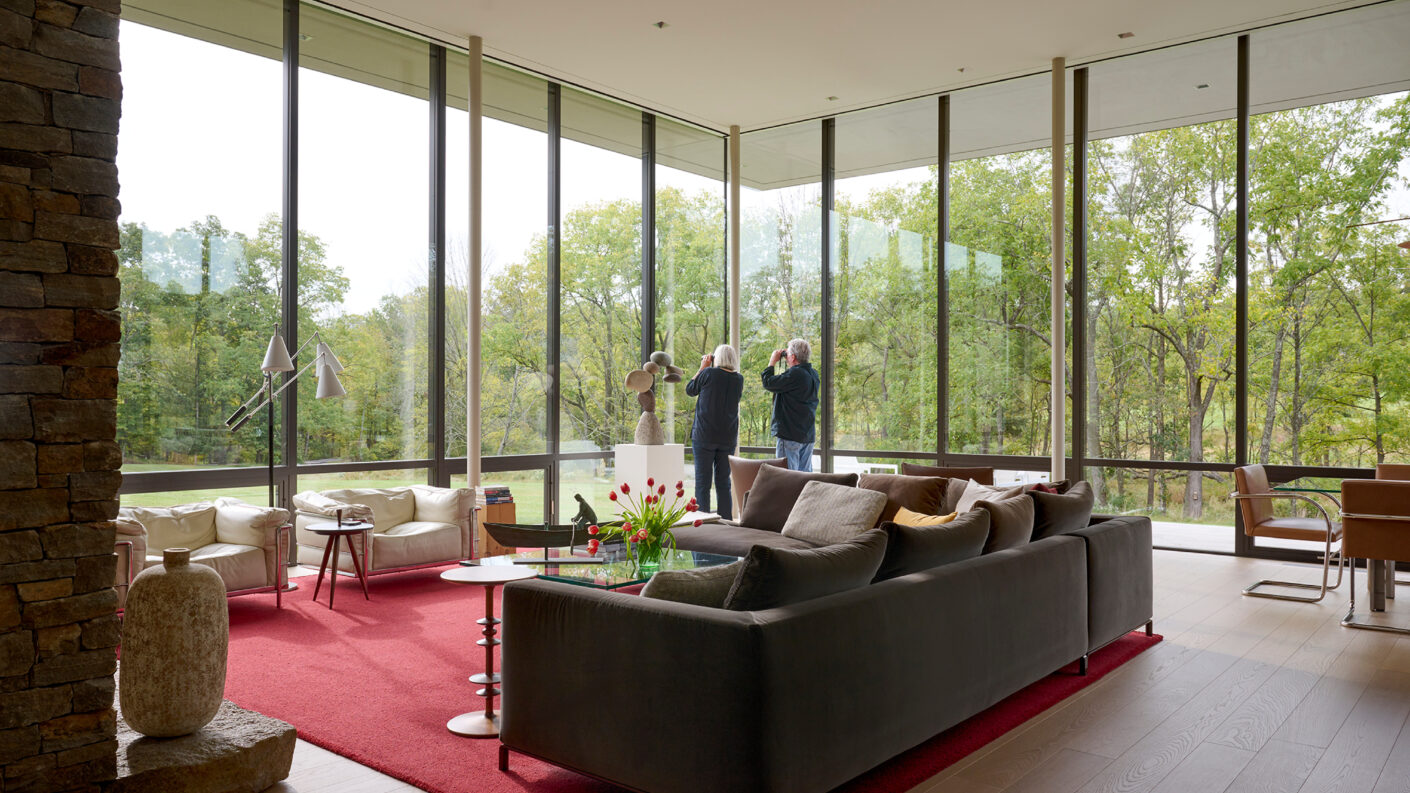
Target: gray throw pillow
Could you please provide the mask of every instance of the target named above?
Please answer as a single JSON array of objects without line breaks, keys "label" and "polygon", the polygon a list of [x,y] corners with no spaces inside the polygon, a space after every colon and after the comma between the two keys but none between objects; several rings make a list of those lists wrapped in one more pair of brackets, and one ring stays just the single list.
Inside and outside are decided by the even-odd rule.
[{"label": "gray throw pillow", "polygon": [[1033,500],[1026,495],[1021,493],[1015,497],[994,501],[981,500],[974,505],[973,510],[985,510],[990,515],[990,531],[983,549],[984,554],[1025,545],[1031,541],[1034,525],[1034,509]]},{"label": "gray throw pillow", "polygon": [[886,531],[873,529],[850,541],[808,550],[794,550],[755,546],[743,560],[743,565],[724,604],[726,610],[753,611],[779,607],[865,586],[871,582],[883,559],[887,541]]},{"label": "gray throw pillow", "polygon": [[874,580],[880,581],[980,556],[990,531],[990,516],[988,510],[976,509],[959,515],[949,523],[930,526],[906,526],[891,522],[883,523],[881,528],[889,534],[886,553]]},{"label": "gray throw pillow", "polygon": [[901,507],[923,514],[949,514],[941,511],[944,504],[949,480],[942,477],[926,477],[891,474],[860,474],[857,488],[879,491],[887,495],[887,502],[877,524],[892,520]]},{"label": "gray throw pillow", "polygon": [[1083,528],[1090,522],[1095,496],[1088,481],[1079,481],[1062,493],[1054,494],[1031,491],[1027,494],[1034,504],[1034,524],[1032,536],[1033,541]]},{"label": "gray throw pillow", "polygon": [[640,593],[642,597],[652,598],[718,608],[722,607],[743,564],[743,559],[732,563],[688,570],[670,570],[657,572],[648,582]]},{"label": "gray throw pillow", "polygon": [[809,481],[804,486],[780,533],[784,536],[821,546],[849,540],[875,527],[878,519],[887,504],[888,498],[884,492],[817,481]]},{"label": "gray throw pillow", "polygon": [[781,532],[804,486],[811,481],[820,481],[835,484],[855,487],[858,478],[857,474],[831,474],[803,472],[763,465],[759,470],[739,521],[740,525],[751,528]]}]

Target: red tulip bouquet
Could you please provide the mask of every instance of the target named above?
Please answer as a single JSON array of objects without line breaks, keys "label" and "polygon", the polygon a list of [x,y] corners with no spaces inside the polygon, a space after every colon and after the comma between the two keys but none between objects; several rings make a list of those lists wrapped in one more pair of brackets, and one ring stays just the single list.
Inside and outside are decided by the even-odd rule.
[{"label": "red tulip bouquet", "polygon": [[[673,500],[668,504],[665,500],[667,485],[647,478],[645,493],[635,494],[626,482],[609,494],[609,499],[620,504],[622,519],[620,525],[590,526],[587,531],[591,537],[587,545],[589,553],[596,554],[601,541],[620,536],[624,544],[628,560],[638,573],[652,573],[658,570],[664,550],[675,548],[675,537],[671,529],[686,513],[698,510],[698,504],[693,497],[683,503],[685,492],[681,480],[676,483]],[[693,525],[699,526],[702,521],[696,520]]]}]

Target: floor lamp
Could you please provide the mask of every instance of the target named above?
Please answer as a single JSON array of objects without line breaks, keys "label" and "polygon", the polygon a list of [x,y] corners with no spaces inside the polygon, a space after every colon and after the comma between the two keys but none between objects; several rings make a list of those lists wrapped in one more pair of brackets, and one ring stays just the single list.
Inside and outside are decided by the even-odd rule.
[{"label": "floor lamp", "polygon": [[[344,396],[346,392],[337,376],[345,368],[316,331],[291,357],[277,325],[270,340],[262,366],[263,381],[257,389],[225,422],[230,431],[239,431],[262,407],[267,410],[269,507],[275,506],[274,465],[274,403],[277,397],[312,368],[317,381],[316,398],[321,399]],[[275,373],[296,371],[293,361],[309,344],[316,343],[314,360],[290,377],[275,391],[274,384]]]}]

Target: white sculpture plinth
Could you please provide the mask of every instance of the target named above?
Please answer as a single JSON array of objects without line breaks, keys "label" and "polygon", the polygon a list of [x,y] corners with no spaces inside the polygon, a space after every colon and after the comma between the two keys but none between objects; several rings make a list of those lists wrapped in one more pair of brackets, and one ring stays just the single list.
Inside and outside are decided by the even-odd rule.
[{"label": "white sculpture plinth", "polygon": [[[643,445],[631,444],[619,444],[614,447],[616,458],[615,485],[628,484],[634,494],[644,494],[647,478],[653,478],[658,484],[665,483],[668,489],[667,500],[674,498],[673,488],[676,482],[684,480],[684,444]],[[620,509],[614,509],[614,514],[620,514]]]}]

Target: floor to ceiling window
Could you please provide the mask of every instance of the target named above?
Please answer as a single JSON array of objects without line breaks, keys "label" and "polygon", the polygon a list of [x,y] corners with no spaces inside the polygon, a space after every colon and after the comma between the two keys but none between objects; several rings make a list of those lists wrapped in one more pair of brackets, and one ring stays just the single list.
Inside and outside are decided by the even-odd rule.
[{"label": "floor to ceiling window", "polygon": [[741,363],[746,385],[740,407],[740,446],[774,447],[775,441],[770,432],[771,398],[760,386],[760,374],[767,366],[772,352],[784,348],[793,337],[808,341],[813,351],[812,364],[817,369],[824,351],[821,341],[822,282],[821,197],[822,148],[820,123],[807,122],[746,134],[741,141],[741,246],[740,263]]},{"label": "floor to ceiling window", "polygon": [[279,4],[241,0],[236,14],[244,28],[216,34],[199,24],[171,26],[160,3],[125,3],[120,27],[124,75],[122,139],[117,162],[122,175],[121,262],[123,334],[118,372],[118,434],[126,473],[266,464],[269,436],[263,413],[235,434],[222,422],[258,386],[265,345],[279,315],[281,82]]},{"label": "floor to ceiling window", "polygon": [[[1099,510],[1149,515],[1156,523],[1157,545],[1215,550],[1233,550],[1231,476],[1227,468],[1203,468],[1199,464],[1234,464],[1236,313],[1235,225],[1236,199],[1236,39],[1228,37],[1097,64],[1090,68],[1089,233],[1086,372],[1087,398],[1086,457],[1150,462],[1149,467],[1089,466]],[[1190,466],[1161,467],[1171,462]]]},{"label": "floor to ceiling window", "polygon": [[928,97],[838,117],[835,128],[835,200],[831,225],[832,304],[835,426],[832,446],[845,451],[834,460],[834,470],[898,471],[897,461],[850,454],[848,450],[920,452],[935,454],[937,423],[937,222],[938,98]]},{"label": "floor to ceiling window", "polygon": [[948,384],[949,432],[947,451],[954,454],[1041,456],[1049,453],[1051,350],[1050,326],[1051,216],[1050,76],[1039,75],[958,92],[951,96],[950,234],[946,254],[949,350]]},{"label": "floor to ceiling window", "polygon": [[429,47],[426,42],[306,3],[300,10],[299,258],[298,263],[300,339],[318,330],[347,368],[340,376],[347,395],[337,399],[316,399],[314,377],[299,381],[297,451],[300,463],[346,460],[385,461],[426,458],[428,441],[427,386],[428,359],[429,97]]},{"label": "floor to ceiling window", "polygon": [[658,409],[668,440],[689,446],[695,400],[684,395],[685,384],[699,368],[700,358],[728,340],[727,274],[725,268],[725,184],[723,140],[717,135],[659,117],[654,120],[656,153],[655,176],[655,326],[650,347],[668,352],[685,373],[679,385],[658,385]]}]

